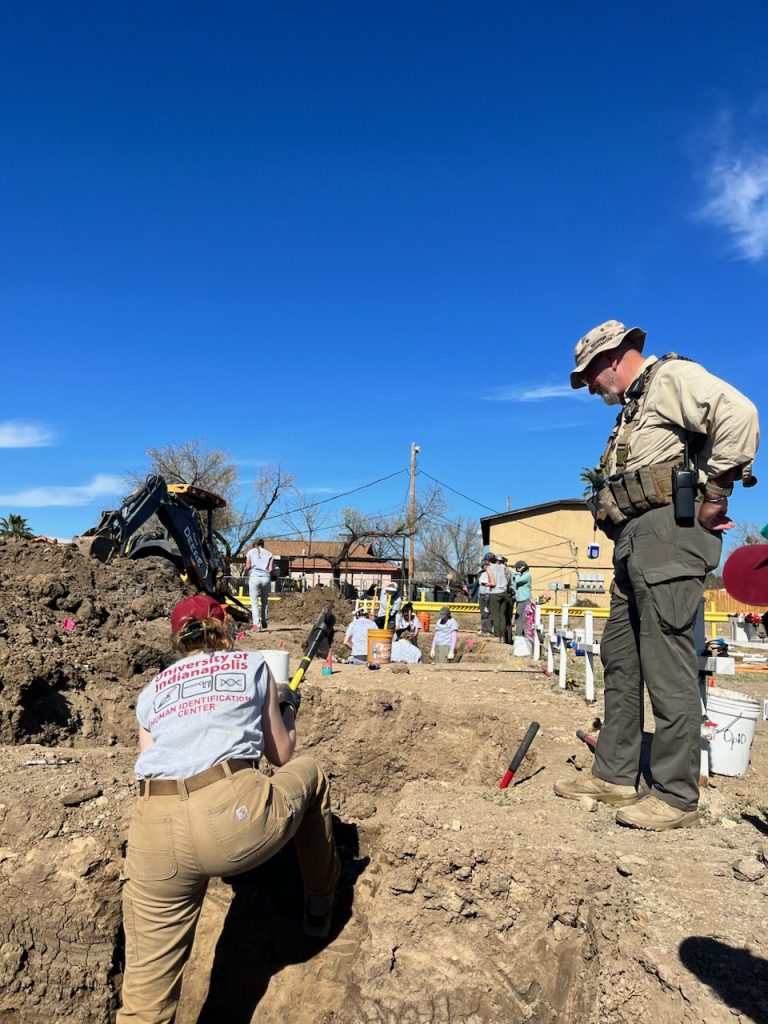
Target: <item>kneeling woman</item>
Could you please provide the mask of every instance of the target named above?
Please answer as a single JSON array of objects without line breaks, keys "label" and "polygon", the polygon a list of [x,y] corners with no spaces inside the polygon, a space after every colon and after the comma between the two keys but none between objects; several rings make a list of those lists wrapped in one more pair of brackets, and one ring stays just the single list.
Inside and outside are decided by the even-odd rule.
[{"label": "kneeling woman", "polygon": [[[294,719],[300,696],[284,684],[278,689],[261,653],[234,651],[223,608],[207,595],[196,595],[181,602],[171,614],[171,629],[181,659],[154,677],[137,699],[140,756],[135,767],[140,789],[129,832],[123,898],[126,962],[119,1023],[165,1024],[175,1017],[182,979],[209,877],[238,875],[270,859],[289,839],[294,838],[305,891],[305,933],[321,938],[328,934],[339,868],[332,832],[329,784],[314,759],[304,756],[292,759],[296,740]],[[257,769],[262,754],[278,769],[270,779]]]}]

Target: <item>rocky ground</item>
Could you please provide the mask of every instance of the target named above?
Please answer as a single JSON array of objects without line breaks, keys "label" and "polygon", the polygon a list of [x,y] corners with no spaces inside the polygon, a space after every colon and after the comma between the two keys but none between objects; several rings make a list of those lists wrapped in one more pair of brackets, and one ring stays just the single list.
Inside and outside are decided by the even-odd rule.
[{"label": "rocky ground", "polygon": [[[703,794],[701,827],[654,835],[621,829],[606,806],[593,809],[553,796],[554,779],[590,769],[591,752],[574,737],[576,728],[591,729],[602,708],[586,705],[576,677],[572,690],[560,691],[537,665],[494,643],[476,644],[456,665],[368,669],[338,664],[330,677],[314,664],[306,680],[299,724],[300,748],[317,756],[333,779],[337,837],[344,862],[342,899],[331,940],[321,947],[307,945],[300,930],[300,884],[290,849],[255,873],[211,885],[186,980],[178,1024],[219,1021],[307,1024],[491,1024],[516,1021],[594,1023],[767,1021],[768,945],[765,934],[768,822],[766,725],[759,721],[750,770],[744,778],[715,777]],[[102,567],[71,547],[0,541],[0,735],[0,1022],[111,1022],[118,1001],[122,953],[119,902],[121,856],[133,797],[134,699],[145,682],[170,659],[166,614],[184,588],[166,569],[127,562]],[[244,635],[243,647],[289,649],[294,665],[317,610],[306,597],[291,607],[291,594],[274,610],[272,633]],[[498,782],[530,721],[542,726],[510,789],[500,792]],[[725,685],[757,697],[768,696],[768,674],[749,673]]]}]

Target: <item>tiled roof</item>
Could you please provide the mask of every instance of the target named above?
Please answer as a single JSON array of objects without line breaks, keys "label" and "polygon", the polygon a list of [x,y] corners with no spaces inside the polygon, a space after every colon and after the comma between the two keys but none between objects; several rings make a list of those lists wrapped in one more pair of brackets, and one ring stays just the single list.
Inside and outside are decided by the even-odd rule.
[{"label": "tiled roof", "polygon": [[[307,571],[327,571],[330,565],[328,556],[333,557],[340,551],[342,541],[313,541],[310,546],[308,541],[296,540],[272,539],[264,537],[264,546],[278,558],[288,558],[292,563],[293,570],[300,569]],[[400,574],[400,566],[380,559],[371,553],[371,544],[355,543],[340,566],[344,572],[363,572]]]}]

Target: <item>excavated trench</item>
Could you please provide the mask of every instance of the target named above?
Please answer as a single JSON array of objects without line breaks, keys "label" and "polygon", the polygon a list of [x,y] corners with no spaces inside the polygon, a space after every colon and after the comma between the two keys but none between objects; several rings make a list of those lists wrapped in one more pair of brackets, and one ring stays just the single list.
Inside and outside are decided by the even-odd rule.
[{"label": "excavated trench", "polygon": [[[516,836],[506,797],[488,786],[502,755],[504,728],[499,720],[466,721],[457,707],[437,714],[416,692],[307,686],[302,714],[302,750],[314,753],[332,776],[336,834],[343,862],[340,904],[333,939],[324,949],[308,945],[301,932],[301,884],[291,848],[258,871],[211,885],[187,976],[177,1024],[220,1020],[316,1022],[463,1022],[591,1020],[596,997],[595,946],[588,899],[573,894],[590,882],[574,857],[547,863]],[[4,757],[15,797],[0,804],[0,894],[5,911],[1,916],[0,1020],[30,1022],[74,1020],[86,1024],[110,1021],[118,1000],[122,951],[118,876],[122,841],[133,796],[130,747],[56,748],[5,748]],[[47,761],[74,757],[76,764],[23,766],[40,755]],[[82,803],[61,803],[78,789],[92,792]],[[520,778],[537,771],[535,751]]]},{"label": "excavated trench", "polygon": [[[574,729],[591,724],[576,696],[555,695],[540,675],[492,675],[501,655],[492,650],[452,669],[417,667],[408,674],[345,667],[327,679],[314,668],[305,686],[299,725],[299,749],[314,754],[332,779],[336,837],[344,863],[340,899],[332,938],[325,946],[308,945],[301,932],[301,884],[291,847],[256,872],[210,886],[185,981],[177,1024],[267,1024],[494,1024],[511,1021],[623,1024],[759,1021],[766,978],[760,864],[752,888],[732,878],[731,861],[749,857],[753,836],[746,824],[721,835],[715,815],[733,814],[725,785],[709,794],[711,827],[650,837],[617,830],[608,807],[591,813],[551,795],[554,774],[586,768],[590,755],[573,740]],[[134,792],[134,701],[142,685],[169,660],[167,615],[180,593],[180,583],[160,568],[139,564],[95,565],[71,549],[0,542],[0,833],[0,1022],[111,1024],[118,1002],[121,977],[120,864]],[[245,644],[286,644],[295,659],[316,611],[305,594],[300,620],[286,601],[278,633]],[[543,727],[509,790],[499,791],[498,780],[533,716]],[[742,807],[750,781],[737,780]],[[716,918],[720,947],[707,939]],[[760,821],[760,804],[751,804],[751,818]],[[733,979],[747,979],[735,995]]]}]

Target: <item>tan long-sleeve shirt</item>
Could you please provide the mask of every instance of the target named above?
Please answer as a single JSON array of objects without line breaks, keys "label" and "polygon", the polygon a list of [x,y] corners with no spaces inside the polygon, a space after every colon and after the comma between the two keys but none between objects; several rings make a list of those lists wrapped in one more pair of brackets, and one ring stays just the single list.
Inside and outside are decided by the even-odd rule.
[{"label": "tan long-sleeve shirt", "polygon": [[[759,427],[757,410],[752,402],[732,386],[707,371],[698,363],[680,359],[669,359],[654,373],[642,397],[627,442],[626,472],[670,460],[682,455],[686,433],[707,435],[699,454],[700,483],[736,468],[743,479],[748,478],[759,444]],[[616,473],[616,445],[624,429],[625,408],[609,445],[605,468],[609,474]],[[658,359],[654,355],[645,360],[635,379]]]}]

